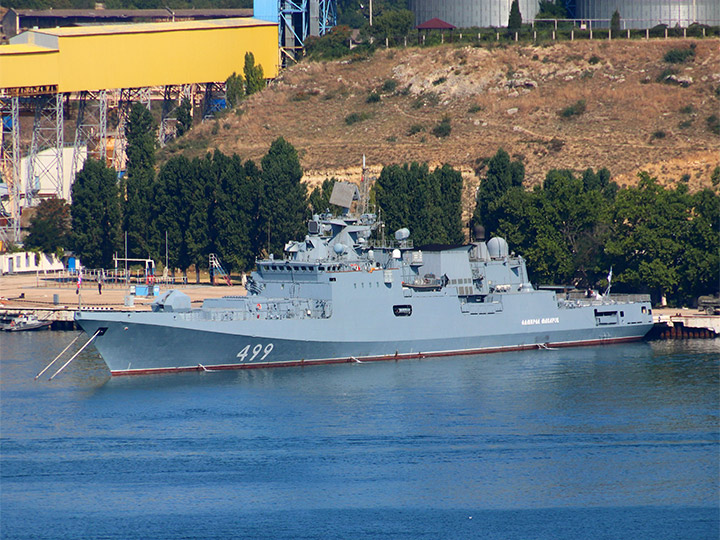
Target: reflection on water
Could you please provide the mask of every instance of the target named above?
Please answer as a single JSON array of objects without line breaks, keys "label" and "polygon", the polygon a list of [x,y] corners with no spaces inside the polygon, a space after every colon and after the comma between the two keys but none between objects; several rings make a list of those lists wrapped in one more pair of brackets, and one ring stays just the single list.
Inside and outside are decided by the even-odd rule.
[{"label": "reflection on water", "polygon": [[[492,538],[537,538],[700,538],[718,537],[718,433],[720,344],[719,340],[669,341],[605,347],[531,351],[465,357],[277,369],[111,378],[95,352],[84,353],[53,381],[32,379],[76,334],[68,332],[0,335],[0,382],[2,454],[0,508],[2,538],[37,537],[54,526],[59,538],[101,538],[196,537],[195,527],[202,526],[202,537],[362,537],[451,538],[479,535]],[[468,529],[470,513],[479,516],[475,529]],[[134,517],[118,529],[118,515]]]}]

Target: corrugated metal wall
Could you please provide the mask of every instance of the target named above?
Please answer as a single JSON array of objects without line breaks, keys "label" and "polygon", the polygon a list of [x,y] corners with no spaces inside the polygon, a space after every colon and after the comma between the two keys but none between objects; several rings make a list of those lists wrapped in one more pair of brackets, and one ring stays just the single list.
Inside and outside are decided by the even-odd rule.
[{"label": "corrugated metal wall", "polygon": [[[720,0],[576,0],[576,19],[610,19],[617,8],[620,13],[624,28],[650,28],[659,24],[687,26],[694,22],[711,25],[720,25]],[[507,27],[510,7],[512,0],[409,0],[410,9],[414,12],[416,25],[437,17],[460,28],[477,27]],[[538,14],[538,0],[520,0],[520,9],[523,21],[528,22]],[[593,27],[608,27],[608,23],[593,22]]]},{"label": "corrugated metal wall", "polygon": [[[480,27],[507,27],[512,0],[410,0],[410,9],[414,12],[417,25],[436,17],[459,28]],[[528,21],[534,18],[538,10],[538,0],[519,0],[519,6],[523,21]]]},{"label": "corrugated metal wall", "polygon": [[[577,19],[610,19],[617,8],[623,21],[623,28],[650,28],[659,24],[666,24],[671,27],[678,25],[686,27],[695,22],[703,24],[716,25],[720,24],[720,0],[577,0]],[[593,26],[608,26],[607,23],[601,25],[593,23]]]}]

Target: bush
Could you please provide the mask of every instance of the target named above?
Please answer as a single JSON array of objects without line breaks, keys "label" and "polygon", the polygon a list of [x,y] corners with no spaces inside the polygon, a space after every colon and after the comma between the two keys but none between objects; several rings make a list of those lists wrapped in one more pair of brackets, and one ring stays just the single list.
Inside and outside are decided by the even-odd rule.
[{"label": "bush", "polygon": [[657,130],[652,134],[652,138],[655,139],[662,139],[666,137],[666,133],[662,130]]},{"label": "bush", "polygon": [[593,55],[589,58],[588,63],[593,65],[598,63],[602,60],[596,55]]},{"label": "bush", "polygon": [[706,119],[707,126],[710,131],[715,134],[720,135],[720,119],[715,113]]},{"label": "bush", "polygon": [[690,59],[694,58],[695,54],[695,49],[692,47],[688,49],[670,49],[664,56],[664,61],[668,63],[677,64],[683,63]]},{"label": "bush", "polygon": [[439,138],[447,137],[450,133],[452,128],[451,127],[450,119],[447,115],[432,129],[432,134]]},{"label": "bush", "polygon": [[366,103],[376,103],[381,101],[381,99],[380,95],[376,92],[371,92],[368,96],[366,100]]},{"label": "bush", "polygon": [[695,112],[695,110],[693,106],[692,105],[688,105],[682,108],[681,108],[679,112],[683,114],[691,114]]},{"label": "bush", "polygon": [[570,118],[574,116],[579,116],[583,114],[586,110],[586,103],[583,98],[575,103],[563,109],[559,113],[559,115],[564,118]]},{"label": "bush", "polygon": [[472,113],[471,114],[479,112],[483,110],[484,109],[482,106],[478,105],[473,105],[468,109],[468,113]]},{"label": "bush", "polygon": [[414,124],[412,125],[411,125],[408,131],[408,136],[411,136],[417,133],[422,132],[426,129],[420,124]]},{"label": "bush", "polygon": [[668,78],[672,75],[676,75],[678,72],[676,69],[672,68],[666,68],[660,73],[656,79],[656,82],[667,82]]},{"label": "bush", "polygon": [[351,125],[368,119],[372,116],[369,113],[363,112],[361,113],[352,113],[344,118],[347,125]]},{"label": "bush", "polygon": [[397,86],[397,82],[396,81],[392,79],[387,79],[383,84],[381,88],[381,91],[385,93],[389,93],[394,92]]},{"label": "bush", "polygon": [[436,86],[441,84],[447,81],[447,78],[443,76],[442,76],[432,82],[433,85]]}]

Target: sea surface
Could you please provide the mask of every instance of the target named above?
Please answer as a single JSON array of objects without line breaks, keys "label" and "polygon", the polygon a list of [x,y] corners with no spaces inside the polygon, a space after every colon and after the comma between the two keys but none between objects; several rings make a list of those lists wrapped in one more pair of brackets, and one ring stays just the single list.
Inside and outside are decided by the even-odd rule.
[{"label": "sea surface", "polygon": [[53,381],[33,377],[77,335],[74,331],[0,334],[0,536],[4,539],[225,539],[237,538],[348,539],[718,539],[720,535],[719,477],[720,340],[657,341],[626,345],[316,367],[112,378],[95,352],[82,355]]}]

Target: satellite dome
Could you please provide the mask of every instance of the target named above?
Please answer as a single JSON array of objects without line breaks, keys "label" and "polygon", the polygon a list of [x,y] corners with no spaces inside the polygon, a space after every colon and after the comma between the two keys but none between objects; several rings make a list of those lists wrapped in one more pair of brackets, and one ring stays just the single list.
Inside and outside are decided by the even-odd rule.
[{"label": "satellite dome", "polygon": [[338,255],[340,255],[346,252],[347,248],[344,244],[340,243],[336,243],[333,247],[334,252]]},{"label": "satellite dome", "polygon": [[409,229],[405,228],[401,228],[395,232],[395,239],[398,241],[403,241],[409,238],[410,234],[410,233]]},{"label": "satellite dome", "polygon": [[498,237],[492,237],[487,243],[487,247],[490,257],[495,258],[507,257],[509,252],[508,245],[505,239]]}]

